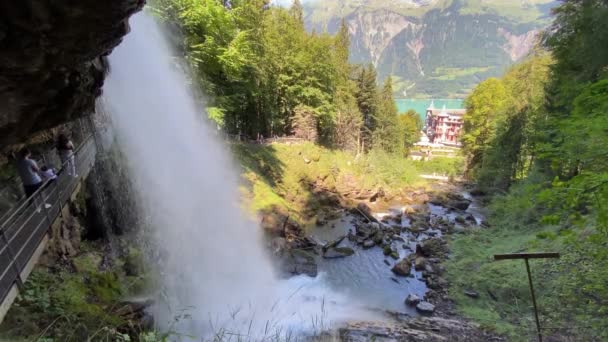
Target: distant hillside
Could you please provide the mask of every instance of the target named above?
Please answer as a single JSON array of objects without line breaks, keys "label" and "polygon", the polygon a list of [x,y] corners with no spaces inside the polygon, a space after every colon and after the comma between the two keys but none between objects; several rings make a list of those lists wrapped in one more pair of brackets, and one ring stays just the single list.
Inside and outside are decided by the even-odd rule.
[{"label": "distant hillside", "polygon": [[391,73],[397,82],[396,91],[399,97],[464,97],[474,85],[486,78],[501,75],[509,65],[525,56],[535,44],[537,35],[550,22],[550,8],[557,3],[552,0],[319,0],[315,1],[304,1],[307,25],[310,30],[336,32],[343,17],[348,24],[351,35],[351,58],[354,63],[374,63],[382,79]]}]

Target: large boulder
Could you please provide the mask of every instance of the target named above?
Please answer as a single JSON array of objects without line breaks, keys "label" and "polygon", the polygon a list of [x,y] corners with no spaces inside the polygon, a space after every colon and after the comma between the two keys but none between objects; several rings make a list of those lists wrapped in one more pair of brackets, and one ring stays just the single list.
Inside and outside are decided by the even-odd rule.
[{"label": "large boulder", "polygon": [[304,250],[296,249],[292,249],[288,254],[281,262],[281,269],[285,272],[296,275],[304,274],[308,275],[312,277],[316,277],[318,270],[317,264],[314,256],[310,253]]},{"label": "large boulder", "polygon": [[435,310],[435,306],[432,304],[428,302],[424,301],[420,302],[416,305],[416,310],[421,314],[428,315],[432,314]]},{"label": "large boulder", "polygon": [[411,271],[411,261],[407,258],[404,259],[396,263],[391,270],[394,273],[399,276],[401,276],[406,277],[410,275]]},{"label": "large boulder", "polygon": [[414,294],[409,294],[406,298],[404,303],[410,306],[415,306],[423,300],[418,296]]},{"label": "large boulder", "polygon": [[429,239],[425,240],[416,246],[416,255],[423,256],[428,258],[435,257],[442,258],[446,256],[448,252],[447,242],[440,238]]}]

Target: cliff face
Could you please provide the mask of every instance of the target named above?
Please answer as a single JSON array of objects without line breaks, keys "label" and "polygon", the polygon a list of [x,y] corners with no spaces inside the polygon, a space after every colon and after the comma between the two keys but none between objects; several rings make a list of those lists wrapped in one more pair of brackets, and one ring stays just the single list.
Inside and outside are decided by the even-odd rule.
[{"label": "cliff face", "polygon": [[351,61],[355,63],[373,63],[378,70],[380,80],[391,74],[394,78],[397,96],[464,97],[474,85],[484,79],[502,74],[509,66],[525,57],[537,41],[538,34],[548,23],[548,12],[554,2],[550,0],[532,0],[525,2],[508,2],[496,0],[487,0],[482,7],[476,7],[475,1],[456,0],[428,1],[401,0],[396,1],[336,0],[338,4],[328,5],[323,2],[309,2],[307,8],[307,24],[310,29],[326,30],[332,33],[337,32],[342,18],[347,23],[351,37]]},{"label": "cliff face", "polygon": [[129,31],[128,17],[143,7],[145,0],[120,0],[110,1],[88,0],[21,0],[0,2],[0,148],[24,140],[33,133],[55,126],[92,112],[96,97],[100,95],[107,67],[104,59]]}]

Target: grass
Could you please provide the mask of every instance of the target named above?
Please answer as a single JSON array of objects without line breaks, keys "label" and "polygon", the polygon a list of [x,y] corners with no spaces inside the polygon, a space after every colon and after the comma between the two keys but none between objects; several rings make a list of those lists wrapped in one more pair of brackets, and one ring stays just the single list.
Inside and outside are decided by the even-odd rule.
[{"label": "grass", "polygon": [[487,72],[494,67],[480,67],[460,68],[456,68],[440,67],[436,68],[430,78],[433,79],[441,80],[445,81],[450,80],[454,80],[460,77],[468,76],[473,75],[480,73]]},{"label": "grass", "polygon": [[[492,213],[489,218],[492,227],[473,231],[465,235],[457,235],[450,238],[451,259],[446,264],[450,298],[454,299],[459,312],[483,325],[487,329],[506,335],[510,341],[533,341],[535,328],[532,304],[525,266],[523,260],[493,261],[493,255],[503,253],[552,251],[561,253],[561,259],[531,260],[530,264],[541,320],[544,335],[565,341],[596,341],[608,339],[607,297],[608,257],[606,250],[606,238],[591,227],[578,227],[574,225],[554,225],[542,224],[538,212],[538,203],[534,203],[525,190],[514,195],[495,199],[490,206]],[[481,296],[475,299],[465,296],[464,290],[474,290]]]},{"label": "grass", "polygon": [[425,181],[419,178],[419,165],[409,159],[380,152],[374,152],[358,158],[349,153],[325,148],[309,143],[291,145],[275,144],[268,146],[238,143],[232,145],[233,152],[242,166],[242,177],[244,181],[241,190],[248,203],[249,210],[253,213],[266,210],[271,210],[276,207],[292,214],[292,218],[301,223],[306,223],[318,209],[322,207],[323,196],[313,192],[323,188],[327,193],[339,192],[339,190],[348,186],[373,190],[379,188],[400,190],[404,188],[424,185]]},{"label": "grass", "polygon": [[416,162],[416,166],[420,173],[425,174],[434,174],[445,175],[455,177],[463,174],[464,170],[464,157],[458,155],[451,157],[442,157],[436,156],[432,159],[428,161],[420,161]]}]

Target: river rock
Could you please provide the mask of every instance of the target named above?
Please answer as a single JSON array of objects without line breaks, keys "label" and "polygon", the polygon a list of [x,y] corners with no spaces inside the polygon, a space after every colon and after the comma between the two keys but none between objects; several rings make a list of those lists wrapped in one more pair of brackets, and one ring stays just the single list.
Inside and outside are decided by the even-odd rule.
[{"label": "river rock", "polygon": [[475,291],[471,290],[465,290],[464,293],[467,296],[471,298],[479,298],[479,293]]},{"label": "river rock", "polygon": [[304,250],[296,249],[292,249],[286,258],[282,260],[281,267],[283,271],[293,274],[297,275],[302,274],[306,274],[312,277],[316,277],[318,272],[317,263],[316,265],[315,257],[310,253]]},{"label": "river rock", "polygon": [[352,248],[346,247],[335,247],[328,249],[323,253],[323,257],[329,259],[346,257],[354,254],[354,250]]},{"label": "river rock", "polygon": [[316,226],[323,226],[327,224],[329,222],[327,221],[321,217],[318,217],[315,222]]},{"label": "river rock", "polygon": [[372,215],[372,211],[370,207],[365,203],[362,202],[357,205],[357,209],[369,217],[373,216]]},{"label": "river rock", "polygon": [[384,235],[382,231],[378,230],[374,235],[373,238],[373,242],[374,240],[375,244],[382,244],[382,243],[384,239]]},{"label": "river rock", "polygon": [[393,235],[392,236],[392,240],[396,241],[405,242],[405,239],[399,235],[395,234]]},{"label": "river rock", "polygon": [[366,248],[371,248],[375,246],[376,245],[375,241],[371,239],[366,239],[368,240],[363,241],[363,247]]},{"label": "river rock", "polygon": [[420,302],[416,305],[416,309],[419,313],[428,315],[432,314],[435,310],[435,306],[432,304],[425,301],[421,301],[423,302]]},{"label": "river rock", "polygon": [[410,260],[407,259],[407,258],[402,260],[395,264],[391,270],[394,273],[399,276],[404,276],[404,277],[409,275],[411,271],[411,265]]},{"label": "river rock", "polygon": [[414,260],[415,269],[416,271],[420,271],[424,270],[427,265],[427,259],[423,257],[416,257],[415,262]]},{"label": "river rock", "polygon": [[448,254],[448,250],[446,245],[447,243],[443,239],[439,238],[429,239],[425,240],[416,246],[416,254],[429,258],[430,257],[443,257]]},{"label": "river rock", "polygon": [[323,250],[324,252],[328,250],[329,249],[336,247],[346,238],[346,235],[343,235],[338,238],[330,242],[324,246],[323,245]]},{"label": "river rock", "polygon": [[471,202],[467,200],[464,200],[460,201],[453,201],[449,202],[448,206],[455,208],[459,210],[466,211],[469,206]]},{"label": "river rock", "polygon": [[406,304],[410,306],[415,306],[423,300],[418,296],[414,294],[410,294],[406,297],[405,302]]}]

